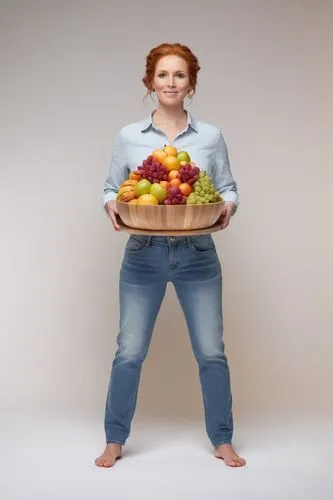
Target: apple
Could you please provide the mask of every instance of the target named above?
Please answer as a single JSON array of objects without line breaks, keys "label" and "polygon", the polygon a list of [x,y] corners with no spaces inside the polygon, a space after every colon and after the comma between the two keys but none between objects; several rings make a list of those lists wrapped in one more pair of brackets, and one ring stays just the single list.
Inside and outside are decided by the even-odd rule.
[{"label": "apple", "polygon": [[152,184],[146,179],[141,179],[143,180],[138,181],[135,186],[135,192],[137,196],[139,196],[150,193],[150,189]]},{"label": "apple", "polygon": [[180,151],[177,155],[177,159],[181,162],[186,161],[184,162],[188,163],[192,160],[191,159],[189,155],[186,151]]},{"label": "apple", "polygon": [[151,186],[150,190],[150,194],[154,196],[160,203],[164,201],[168,196],[168,192],[167,189],[160,184],[158,183],[153,183]]}]

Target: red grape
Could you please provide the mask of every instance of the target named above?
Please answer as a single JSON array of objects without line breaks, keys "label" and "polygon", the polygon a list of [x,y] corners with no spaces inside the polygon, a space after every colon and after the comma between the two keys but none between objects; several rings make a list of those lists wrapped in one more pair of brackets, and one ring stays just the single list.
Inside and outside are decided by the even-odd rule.
[{"label": "red grape", "polygon": [[177,186],[171,186],[168,190],[168,197],[164,202],[165,205],[174,205],[185,204],[186,202],[186,198],[181,191]]},{"label": "red grape", "polygon": [[182,182],[186,182],[190,184],[191,185],[198,179],[198,175],[200,171],[201,170],[197,167],[190,164],[187,164],[182,166],[179,170],[179,176]]},{"label": "red grape", "polygon": [[150,155],[142,163],[142,165],[137,168],[141,175],[142,179],[146,179],[153,183],[168,179],[168,171],[166,167],[157,161]]}]

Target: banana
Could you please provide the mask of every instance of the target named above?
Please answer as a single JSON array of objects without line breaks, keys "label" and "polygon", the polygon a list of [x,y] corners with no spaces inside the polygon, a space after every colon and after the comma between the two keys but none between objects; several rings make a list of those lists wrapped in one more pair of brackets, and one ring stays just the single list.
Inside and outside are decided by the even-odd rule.
[{"label": "banana", "polygon": [[129,186],[128,185],[124,186],[120,187],[120,188],[117,194],[118,197],[122,195],[123,193],[131,191],[135,192],[134,191],[134,186]]},{"label": "banana", "polygon": [[128,192],[124,192],[117,197],[118,201],[127,202],[125,203],[132,201],[130,200],[134,200],[136,196],[134,191],[126,191]]},{"label": "banana", "polygon": [[129,179],[125,181],[124,181],[121,186],[121,187],[128,186],[135,186],[135,185],[137,182],[138,181],[133,179]]}]

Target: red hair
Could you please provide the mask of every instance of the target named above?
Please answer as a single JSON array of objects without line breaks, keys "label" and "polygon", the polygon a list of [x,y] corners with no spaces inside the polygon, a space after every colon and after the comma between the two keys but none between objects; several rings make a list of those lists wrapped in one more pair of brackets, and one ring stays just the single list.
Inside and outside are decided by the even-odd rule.
[{"label": "red hair", "polygon": [[151,94],[153,91],[152,83],[154,76],[157,63],[163,56],[175,55],[183,58],[186,62],[188,67],[189,79],[192,92],[192,96],[195,92],[197,80],[197,75],[200,69],[197,57],[192,52],[187,46],[176,43],[173,44],[169,43],[164,43],[150,50],[146,58],[146,70],[145,75],[143,78],[143,82],[148,90],[147,95]]}]

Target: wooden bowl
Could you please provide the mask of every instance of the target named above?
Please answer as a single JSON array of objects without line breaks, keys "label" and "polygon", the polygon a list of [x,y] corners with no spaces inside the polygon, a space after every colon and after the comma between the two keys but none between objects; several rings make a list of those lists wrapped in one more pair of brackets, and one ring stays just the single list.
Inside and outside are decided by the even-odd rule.
[{"label": "wooden bowl", "polygon": [[134,228],[152,230],[192,230],[206,228],[215,224],[222,212],[224,201],[213,203],[198,205],[138,205],[117,201],[117,207],[121,220],[128,226]]}]

